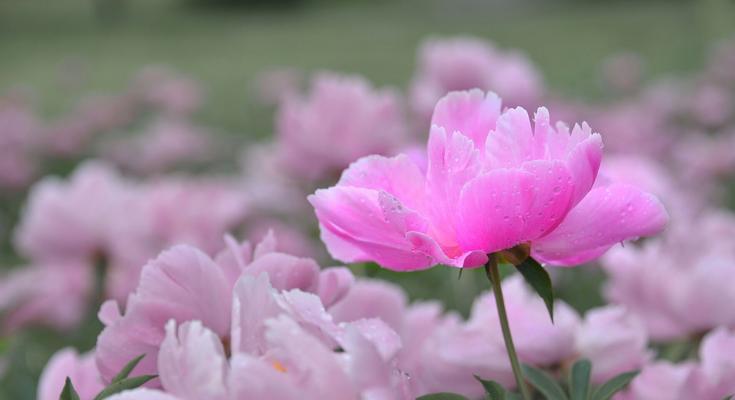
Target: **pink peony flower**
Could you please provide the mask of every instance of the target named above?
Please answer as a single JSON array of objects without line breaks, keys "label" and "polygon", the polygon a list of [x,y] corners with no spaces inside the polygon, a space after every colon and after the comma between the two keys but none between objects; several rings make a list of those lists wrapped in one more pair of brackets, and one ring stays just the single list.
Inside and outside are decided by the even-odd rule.
[{"label": "pink peony flower", "polygon": [[417,70],[410,91],[411,102],[414,111],[423,121],[428,122],[437,101],[450,92],[476,88],[497,93],[510,104],[514,106],[536,106],[544,91],[541,74],[525,55],[519,52],[497,49],[493,43],[469,37],[458,37],[446,39],[433,39],[424,43],[419,50]]},{"label": "pink peony flower", "polygon": [[104,158],[128,170],[143,175],[154,174],[170,170],[177,166],[200,163],[208,159],[212,151],[212,145],[206,133],[200,128],[181,118],[161,118],[154,121],[139,135],[119,137],[100,143],[100,152]]},{"label": "pink peony flower", "polygon": [[[320,276],[334,274],[330,268],[320,274],[318,265],[314,261],[274,252],[275,242],[271,235],[252,252],[249,244],[238,245],[230,237],[227,250],[219,254],[214,260],[194,247],[181,245],[164,252],[144,267],[138,288],[128,299],[124,315],[120,314],[115,301],[106,303],[100,311],[100,318],[107,326],[98,339],[97,358],[101,374],[107,380],[129,360],[140,354],[149,354],[137,368],[140,373],[155,372],[156,355],[165,335],[164,327],[170,319],[181,323],[198,320],[220,338],[229,341],[232,350],[260,354],[264,349],[264,320],[285,313],[300,321],[314,326],[316,331],[323,329],[330,335],[339,329],[325,313],[319,295],[320,283],[324,282],[323,293],[339,297],[345,283]],[[266,273],[270,278],[254,278]]]},{"label": "pink peony flower", "polygon": [[608,306],[589,311],[586,315],[583,323],[576,333],[576,348],[581,357],[589,359],[592,363],[592,381],[598,384],[604,383],[618,374],[638,369],[644,365],[652,356],[647,350],[648,336],[643,322],[639,320],[637,316],[618,306]]},{"label": "pink peony flower", "polygon": [[67,348],[59,351],[51,358],[44,369],[39,381],[37,400],[58,400],[64,386],[67,376],[71,380],[81,400],[92,400],[104,387],[104,386],[95,366],[94,355],[90,353],[82,355],[78,355],[76,351]]},{"label": "pink peony flower", "polygon": [[0,278],[0,319],[3,333],[12,332],[22,327],[33,324],[46,325],[59,330],[72,331],[82,319],[89,308],[88,306],[94,285],[93,269],[87,264],[73,261],[60,262],[25,267],[13,270]]},{"label": "pink peony flower", "polygon": [[293,95],[285,98],[280,107],[276,119],[276,130],[279,161],[288,173],[299,178],[313,180],[329,179],[355,159],[370,154],[393,154],[406,140],[406,129],[396,92],[387,89],[376,90],[365,80],[359,77],[342,76],[324,73],[314,78],[310,94],[306,97]]},{"label": "pink peony flower", "polygon": [[[686,397],[682,397],[686,383],[689,378],[696,367],[693,363],[672,364],[667,362],[657,362],[645,366],[630,384],[628,389],[614,396],[614,400],[658,400],[662,399],[681,400],[686,400]],[[704,400],[704,398],[696,397],[696,398]]]},{"label": "pink peony flower", "polygon": [[[732,237],[735,233],[735,216],[725,211],[709,211],[689,218],[682,218],[672,225],[664,237],[646,243],[641,247],[630,246],[613,250],[602,259],[603,268],[609,275],[605,289],[606,297],[612,302],[624,305],[630,312],[639,316],[653,339],[666,340],[706,331],[719,326],[735,326],[735,315],[723,305],[735,300],[729,281],[735,267],[735,250],[728,241],[723,241],[722,237]],[[692,230],[697,232],[696,238],[691,235]]]},{"label": "pink peony flower", "polygon": [[602,139],[585,124],[571,129],[559,123],[555,129],[550,126],[548,112],[543,107],[538,110],[533,127],[526,111],[520,108],[500,112],[500,98],[475,90],[450,94],[437,104],[427,149],[428,167],[425,174],[406,154],[393,157],[370,156],[360,159],[345,170],[336,186],[319,190],[309,197],[320,223],[323,239],[333,257],[345,262],[374,261],[387,268],[403,271],[427,268],[440,263],[460,267],[478,267],[486,262],[488,254],[530,242],[532,255],[545,262],[562,265],[578,264],[594,259],[618,242],[659,232],[667,221],[667,213],[656,197],[632,186],[615,183],[593,187],[602,156]]}]

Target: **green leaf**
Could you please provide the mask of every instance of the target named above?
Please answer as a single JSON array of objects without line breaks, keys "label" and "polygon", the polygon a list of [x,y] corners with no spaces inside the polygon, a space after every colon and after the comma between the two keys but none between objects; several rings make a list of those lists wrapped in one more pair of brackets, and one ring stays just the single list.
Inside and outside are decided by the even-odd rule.
[{"label": "green leaf", "polygon": [[127,378],[117,382],[111,384],[100,392],[95,398],[94,400],[99,400],[104,399],[112,395],[123,391],[137,388],[141,386],[147,382],[157,377],[157,375],[144,375],[136,377]]},{"label": "green leaf", "polygon": [[478,376],[474,375],[475,379],[481,383],[485,390],[490,400],[506,400],[506,392],[504,388],[498,383],[494,381],[490,380],[484,380]]},{"label": "green leaf", "polygon": [[592,366],[590,361],[586,359],[582,359],[574,363],[571,370],[570,377],[570,384],[571,400],[587,400],[589,395],[589,389],[590,377]]},{"label": "green leaf", "polygon": [[735,395],[735,394],[731,394],[731,395],[726,396],[721,400],[732,400]]},{"label": "green leaf", "polygon": [[592,400],[607,400],[611,398],[615,393],[623,389],[640,371],[631,371],[616,376],[611,379],[598,388],[592,397]]},{"label": "green leaf", "polygon": [[531,257],[527,257],[522,263],[516,266],[518,270],[522,275],[526,281],[543,300],[546,306],[552,321],[554,321],[553,307],[554,305],[554,297],[552,283],[548,272],[535,260]]},{"label": "green leaf", "polygon": [[69,377],[67,377],[59,399],[60,400],[81,400],[73,385]]},{"label": "green leaf", "polygon": [[467,398],[461,395],[453,393],[443,392],[433,393],[418,397],[416,400],[467,400]]},{"label": "green leaf", "polygon": [[132,371],[139,363],[145,356],[147,354],[142,354],[132,360],[122,368],[120,372],[114,377],[111,382],[114,383],[122,380],[128,377]]},{"label": "green leaf", "polygon": [[554,379],[544,372],[525,363],[522,367],[524,375],[531,384],[549,400],[568,400],[568,397],[561,387]]}]

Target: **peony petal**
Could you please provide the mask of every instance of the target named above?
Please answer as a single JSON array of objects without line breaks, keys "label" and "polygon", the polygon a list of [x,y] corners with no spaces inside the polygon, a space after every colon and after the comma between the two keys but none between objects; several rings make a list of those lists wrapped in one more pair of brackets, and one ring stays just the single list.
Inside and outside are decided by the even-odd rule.
[{"label": "peony petal", "polygon": [[459,132],[472,140],[477,148],[484,148],[485,141],[490,131],[494,129],[501,110],[501,99],[495,94],[491,92],[485,93],[477,88],[466,92],[451,92],[441,99],[435,106],[431,124],[443,128],[450,133]]},{"label": "peony petal", "polygon": [[[326,244],[334,243],[338,244],[332,256],[345,255],[351,256],[345,262],[360,260],[374,260],[387,268],[406,270],[426,268],[434,264],[429,256],[413,250],[413,246],[406,237],[406,229],[419,227],[422,225],[420,217],[409,210],[401,208],[399,203],[388,200],[386,193],[362,188],[337,186],[326,190],[319,190],[308,198],[315,210],[323,231],[329,231],[332,238]],[[360,259],[361,254],[355,251],[345,251],[351,248],[359,250],[366,258]],[[347,242],[350,246],[345,246],[340,242]]]},{"label": "peony petal", "polygon": [[166,325],[166,337],[161,346],[158,357],[158,365],[159,375],[163,388],[169,393],[181,398],[223,400],[227,398],[225,382],[227,363],[222,344],[220,338],[211,331],[205,328],[199,321],[187,322],[177,328],[176,322],[172,320]]},{"label": "peony petal", "polygon": [[314,291],[317,289],[319,276],[319,266],[313,259],[296,257],[287,254],[279,253],[268,253],[255,259],[244,271],[245,274],[255,276],[264,273],[268,274],[272,286],[279,290],[301,289],[307,291]]},{"label": "peony petal", "polygon": [[545,262],[562,265],[578,264],[590,261],[616,243],[642,236],[654,235],[663,229],[668,219],[668,214],[658,199],[654,196],[630,185],[615,184],[593,189],[567,216],[561,224],[550,234],[534,242],[532,248],[534,256]]},{"label": "peony petal", "polygon": [[458,233],[458,239],[463,249],[482,250],[485,254],[512,247],[523,240],[524,224],[523,218],[524,214],[523,205],[527,202],[524,197],[530,194],[526,191],[533,183],[533,175],[526,171],[506,169],[496,169],[473,180],[465,186],[458,204],[460,215],[458,224],[463,227]]},{"label": "peony petal", "polygon": [[424,175],[416,164],[407,155],[401,154],[390,158],[376,155],[364,157],[353,163],[342,174],[338,186],[351,186],[382,191],[389,193],[399,200],[403,205],[415,211],[425,210],[425,192]]}]

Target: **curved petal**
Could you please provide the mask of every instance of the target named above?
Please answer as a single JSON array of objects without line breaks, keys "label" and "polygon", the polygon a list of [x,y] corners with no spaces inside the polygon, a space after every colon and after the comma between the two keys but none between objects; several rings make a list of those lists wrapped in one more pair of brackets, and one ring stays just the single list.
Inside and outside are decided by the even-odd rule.
[{"label": "curved petal", "polygon": [[416,164],[407,155],[401,154],[391,158],[375,155],[364,157],[351,164],[342,174],[338,186],[351,186],[387,192],[396,198],[405,206],[418,212],[425,208],[425,180],[424,175]]},{"label": "curved petal", "polygon": [[[419,215],[410,210],[403,208],[397,200],[384,192],[361,188],[337,186],[329,189],[319,190],[308,199],[314,207],[323,231],[329,231],[333,239],[339,237],[339,241],[333,240],[327,241],[328,246],[336,242],[337,246],[334,253],[330,246],[328,248],[334,257],[347,253],[351,257],[342,261],[355,261],[357,257],[366,256],[362,260],[373,260],[385,267],[398,270],[408,270],[426,268],[433,265],[433,260],[428,255],[413,251],[413,246],[406,237],[406,231],[426,229],[426,223]],[[359,249],[362,254],[353,251],[345,252],[345,248]],[[345,242],[350,245],[345,247],[341,242]]]},{"label": "curved petal", "polygon": [[343,267],[330,267],[321,271],[319,277],[319,285],[317,293],[326,308],[343,298],[348,292],[355,282],[355,277],[349,268]]},{"label": "curved petal", "polygon": [[464,228],[456,226],[457,206],[461,191],[465,184],[476,176],[480,171],[480,152],[475,146],[472,140],[458,132],[447,133],[444,128],[433,126],[431,131],[427,149],[428,158],[427,181],[427,193],[431,200],[428,214],[432,224],[432,230],[431,235],[443,249],[457,253],[457,246],[456,231]]},{"label": "curved petal", "polygon": [[463,249],[479,250],[488,253],[512,247],[523,241],[524,225],[523,217],[524,213],[523,205],[526,201],[523,197],[529,195],[526,188],[530,188],[534,181],[532,173],[515,169],[496,169],[473,180],[465,186],[458,204],[459,214],[459,224],[463,227],[458,233],[458,240]]},{"label": "curved petal", "polygon": [[110,324],[103,331],[98,338],[96,356],[97,364],[103,378],[108,381],[125,365],[134,358],[142,354],[147,355],[137,366],[133,373],[142,374],[157,373],[156,361],[158,348],[165,336],[165,324],[172,319],[180,323],[192,320],[200,320],[206,326],[222,337],[229,335],[231,306],[231,286],[220,267],[206,255],[197,249],[189,246],[181,245],[166,251],[145,266],[142,273],[137,291],[129,297],[125,315],[121,317],[113,316],[109,309],[103,313]]},{"label": "curved petal", "polygon": [[231,286],[221,268],[205,254],[196,248],[184,245],[180,245],[164,252],[143,269],[139,285],[135,294],[139,300],[139,304],[145,304],[146,312],[161,318],[160,328],[162,333],[165,324],[170,318],[180,322],[191,320],[201,320],[203,324],[219,335],[224,336],[229,333],[231,306]]},{"label": "curved petal", "polygon": [[245,353],[260,355],[264,353],[267,349],[265,337],[265,321],[278,315],[282,312],[282,308],[277,304],[276,294],[270,283],[266,274],[261,274],[256,277],[245,275],[239,279],[234,288],[233,297],[232,331],[230,335],[232,354]]},{"label": "curved petal", "polygon": [[319,267],[314,260],[307,258],[301,258],[282,253],[268,253],[257,258],[245,268],[244,273],[248,275],[256,276],[262,273],[267,273],[272,286],[279,290],[301,289],[307,291],[315,291],[318,285],[319,273]]},{"label": "curved petal", "polygon": [[574,129],[581,129],[588,137],[571,149],[566,159],[567,166],[572,175],[575,186],[575,191],[573,197],[573,204],[578,204],[591,189],[596,180],[602,159],[602,140],[600,135],[591,133],[591,129],[585,123],[581,128],[576,125]]},{"label": "curved petal", "polygon": [[166,337],[161,346],[158,357],[158,363],[159,377],[163,387],[169,393],[182,398],[222,400],[227,398],[225,383],[227,361],[226,360],[223,347],[219,337],[211,331],[207,329],[198,321],[186,322],[177,328],[176,322],[172,320],[166,325]]},{"label": "curved petal", "polygon": [[616,243],[644,236],[654,235],[663,229],[668,219],[668,215],[662,204],[656,197],[633,186],[620,184],[612,185],[593,189],[567,216],[561,224],[550,234],[534,242],[532,246],[533,255],[543,262],[561,265],[569,265],[587,262],[598,256]]},{"label": "curved petal", "polygon": [[438,101],[434,109],[431,124],[444,128],[448,133],[459,132],[472,140],[477,148],[484,148],[485,141],[490,131],[494,129],[501,110],[501,99],[494,93],[490,92],[486,94],[477,88],[469,91],[451,92]]}]

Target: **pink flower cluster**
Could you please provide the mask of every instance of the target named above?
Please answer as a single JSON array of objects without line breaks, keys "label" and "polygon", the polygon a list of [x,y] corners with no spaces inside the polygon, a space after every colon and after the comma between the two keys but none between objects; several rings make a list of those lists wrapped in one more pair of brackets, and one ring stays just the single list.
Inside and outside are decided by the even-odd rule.
[{"label": "pink flower cluster", "polygon": [[[397,287],[384,282],[356,278],[344,267],[321,268],[312,260],[278,252],[273,234],[253,248],[247,242],[239,244],[227,236],[227,248],[212,258],[193,246],[179,245],[165,251],[145,265],[138,288],[128,297],[123,314],[114,299],[102,305],[99,316],[106,326],[93,353],[80,357],[70,350],[62,350],[48,365],[41,380],[39,399],[55,399],[68,375],[84,400],[92,397],[130,360],[141,354],[147,355],[132,374],[158,374],[148,388],[130,392],[119,398],[224,399],[360,398],[407,399],[430,392],[451,390],[477,397],[483,390],[472,374],[511,384],[511,377],[491,296],[479,297],[467,322],[454,313],[443,314],[440,304],[427,302],[408,305],[405,294]],[[544,305],[519,279],[511,278],[504,283],[519,350],[526,361],[540,366],[553,366],[583,356],[600,362],[596,381],[631,368],[640,367],[646,360],[646,334],[641,323],[618,307],[591,311],[584,321],[567,305],[558,300],[556,324],[549,322]]]},{"label": "pink flower cluster", "polygon": [[95,270],[104,267],[103,298],[124,299],[137,284],[141,266],[163,249],[175,243],[191,243],[211,253],[217,251],[223,234],[238,227],[247,215],[247,197],[228,179],[215,180],[211,177],[207,180],[179,177],[142,182],[127,179],[108,166],[98,163],[83,164],[67,181],[47,177],[33,188],[15,236],[16,249],[29,261],[29,266],[15,270],[1,280],[0,309],[4,310],[3,329],[12,330],[30,323],[40,322],[64,329],[73,329],[87,310],[87,304],[94,301]]}]

